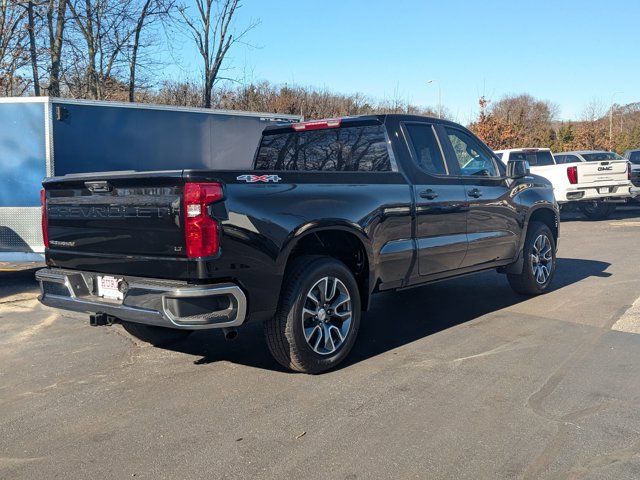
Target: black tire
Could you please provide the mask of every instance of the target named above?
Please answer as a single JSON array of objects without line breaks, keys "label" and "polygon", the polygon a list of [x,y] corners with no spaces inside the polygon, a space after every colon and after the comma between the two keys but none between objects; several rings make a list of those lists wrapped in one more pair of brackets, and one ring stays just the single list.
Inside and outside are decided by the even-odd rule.
[{"label": "black tire", "polygon": [[[354,344],[359,330],[361,311],[360,295],[357,283],[351,271],[341,262],[330,257],[314,256],[305,256],[295,260],[285,277],[277,311],[273,317],[265,322],[265,335],[270,352],[281,365],[295,371],[307,373],[321,373],[336,366],[348,355]],[[314,290],[324,278],[340,280],[333,283],[334,288],[324,286],[325,292],[334,293],[327,303],[331,307],[338,302],[338,295],[349,294],[350,302],[337,308],[333,317],[331,308],[326,310],[320,305],[315,306],[308,293],[319,291]],[[317,352],[310,343],[320,342],[317,337],[327,339],[327,331],[330,338],[329,344],[336,347],[336,351]],[[341,321],[338,315],[338,308],[343,308],[342,315],[349,307],[351,313],[349,325]],[[303,322],[316,333],[309,336],[309,342],[305,337]],[[303,312],[304,307],[321,313],[315,317]],[[324,350],[325,343],[314,347]],[[322,302],[317,294],[311,294],[316,297]],[[345,331],[336,336],[345,327]],[[332,330],[333,326],[339,330]]]},{"label": "black tire", "polygon": [[579,209],[587,219],[592,220],[600,220],[605,219],[609,217],[613,214],[616,209],[616,205],[611,203],[603,202],[584,202],[579,205]]},{"label": "black tire", "polygon": [[191,330],[182,330],[142,324],[122,321],[122,326],[128,333],[142,341],[149,343],[155,346],[161,346],[176,343],[187,338],[192,332]]},{"label": "black tire", "polygon": [[[557,263],[556,258],[556,246],[553,234],[546,224],[538,222],[532,222],[529,225],[523,250],[524,261],[523,270],[520,274],[507,274],[508,281],[513,290],[519,294],[531,296],[543,294],[547,292],[553,279],[555,272]],[[550,256],[551,258],[551,265],[545,264],[549,271],[548,276],[545,281],[540,282],[541,276],[536,279],[536,259],[539,257],[535,251],[537,247],[536,244],[540,236],[544,236],[551,248]],[[545,263],[541,259],[540,263]]]}]

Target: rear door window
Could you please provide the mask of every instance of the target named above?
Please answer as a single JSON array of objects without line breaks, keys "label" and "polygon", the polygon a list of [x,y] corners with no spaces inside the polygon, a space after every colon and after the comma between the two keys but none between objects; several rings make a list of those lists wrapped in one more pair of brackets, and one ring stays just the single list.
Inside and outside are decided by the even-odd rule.
[{"label": "rear door window", "polygon": [[422,169],[428,173],[436,175],[446,175],[447,173],[442,152],[438,143],[435,132],[432,125],[424,123],[405,123],[404,126],[408,134],[410,145],[415,161]]},{"label": "rear door window", "polygon": [[256,170],[297,170],[304,171],[383,172],[392,170],[386,135],[382,125],[369,125],[276,134],[263,136],[256,158]]}]

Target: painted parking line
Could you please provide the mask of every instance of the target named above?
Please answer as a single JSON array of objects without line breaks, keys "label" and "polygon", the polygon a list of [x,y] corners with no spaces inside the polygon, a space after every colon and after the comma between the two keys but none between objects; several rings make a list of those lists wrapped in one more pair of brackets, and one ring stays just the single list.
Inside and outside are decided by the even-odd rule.
[{"label": "painted parking line", "polygon": [[633,304],[621,317],[613,326],[611,329],[624,332],[640,334],[640,296]]}]

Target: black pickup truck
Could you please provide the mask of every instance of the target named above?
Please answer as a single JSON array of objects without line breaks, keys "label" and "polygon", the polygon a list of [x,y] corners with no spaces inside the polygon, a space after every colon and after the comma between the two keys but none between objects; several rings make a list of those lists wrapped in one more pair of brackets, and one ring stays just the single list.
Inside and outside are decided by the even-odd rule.
[{"label": "black pickup truck", "polygon": [[197,329],[222,328],[230,338],[246,322],[264,322],[268,346],[279,363],[294,370],[315,373],[329,369],[344,359],[354,344],[363,312],[374,292],[411,287],[487,269],[502,271],[515,291],[529,296],[546,292],[554,275],[560,216],[549,181],[529,173],[526,161],[515,161],[504,167],[491,150],[469,131],[453,122],[426,117],[392,114],[323,120],[267,127],[254,159],[253,171],[213,171],[117,172],[46,179],[42,195],[47,267],[37,273],[44,305],[89,313],[92,325],[120,322],[131,333],[154,344],[175,341]]}]

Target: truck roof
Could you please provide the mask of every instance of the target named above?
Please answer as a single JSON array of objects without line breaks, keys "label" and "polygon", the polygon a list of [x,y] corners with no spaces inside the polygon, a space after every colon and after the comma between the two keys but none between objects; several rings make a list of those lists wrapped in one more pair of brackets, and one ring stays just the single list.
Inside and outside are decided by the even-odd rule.
[{"label": "truck roof", "polygon": [[454,122],[447,120],[429,116],[404,114],[380,114],[376,115],[359,115],[309,120],[297,123],[269,125],[264,129],[263,134],[285,133],[286,132],[317,129],[333,128],[350,125],[384,124],[386,119],[390,117],[394,117],[400,121],[417,121],[435,123],[456,126]]},{"label": "truck roof", "polygon": [[551,152],[551,149],[547,148],[513,148],[511,149],[506,149],[496,150],[493,152],[497,153],[526,152],[533,152],[546,151]]},{"label": "truck roof", "polygon": [[606,150],[577,150],[575,151],[569,151],[556,153],[556,155],[579,154],[578,155],[586,154],[599,153],[616,153]]}]

